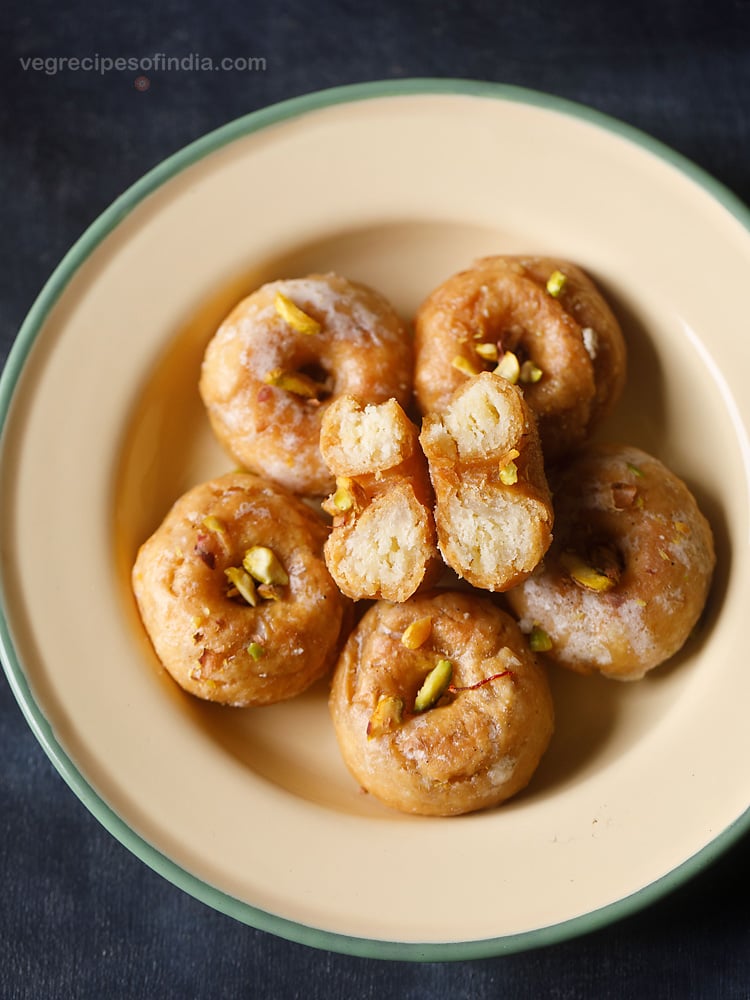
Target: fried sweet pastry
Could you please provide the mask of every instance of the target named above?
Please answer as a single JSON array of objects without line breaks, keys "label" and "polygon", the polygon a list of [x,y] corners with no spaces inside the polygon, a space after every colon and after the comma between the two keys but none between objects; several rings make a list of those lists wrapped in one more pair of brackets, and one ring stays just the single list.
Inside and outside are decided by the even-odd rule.
[{"label": "fried sweet pastry", "polygon": [[350,395],[334,401],[323,417],[320,445],[323,458],[336,479],[337,490],[322,504],[333,517],[333,528],[324,548],[327,565],[339,588],[352,599],[381,598],[401,603],[436,577],[442,565],[437,548],[432,509],[433,499],[426,461],[419,445],[418,432],[394,398],[381,404],[362,404]]},{"label": "fried sweet pastry", "polygon": [[342,623],[346,621],[349,604],[333,583],[322,556],[328,529],[321,518],[297,498],[277,486],[245,473],[232,473],[192,488],[176,502],[158,529],[139,549],[131,580],[143,623],[163,666],[185,690],[203,699],[237,706],[262,705],[296,696],[329,670],[337,658]]},{"label": "fried sweet pastry", "polygon": [[534,570],[550,544],[553,512],[535,421],[520,389],[497,374],[487,372],[464,380],[445,406],[441,414],[429,414],[424,418],[420,440],[426,456],[436,497],[435,514],[439,548],[449,567],[475,587],[492,591],[503,591],[517,584]]},{"label": "fried sweet pastry", "polygon": [[276,481],[298,494],[322,496],[331,491],[334,482],[319,451],[320,422],[328,404],[345,393],[377,403],[393,397],[406,405],[411,395],[412,361],[411,345],[403,323],[389,303],[376,291],[331,273],[268,283],[240,303],[225,320],[206,349],[199,388],[217,439],[241,466]]},{"label": "fried sweet pastry", "polygon": [[499,366],[507,377],[522,384],[526,398],[536,417],[546,460],[553,461],[587,439],[620,396],[625,380],[626,348],[619,324],[593,282],[581,269],[568,261],[542,257],[496,256],[480,259],[469,269],[456,274],[435,289],[418,310],[415,323],[415,391],[422,413],[441,411],[467,374]]},{"label": "fried sweet pastry", "polygon": [[359,784],[387,805],[406,812],[438,816],[456,815],[496,805],[527,786],[550,740],[554,724],[553,706],[547,679],[512,618],[483,597],[472,593],[443,591],[396,604],[381,601],[370,608],[348,640],[335,671],[329,704],[338,742],[345,763]]},{"label": "fried sweet pastry", "polygon": [[712,531],[687,486],[657,459],[634,447],[608,444],[589,445],[566,468],[559,482],[554,484],[556,536],[540,570],[505,596],[525,630],[535,630],[537,648],[549,647],[545,654],[549,660],[582,673],[598,672],[620,680],[636,680],[680,650],[700,616],[708,594],[715,559]]}]

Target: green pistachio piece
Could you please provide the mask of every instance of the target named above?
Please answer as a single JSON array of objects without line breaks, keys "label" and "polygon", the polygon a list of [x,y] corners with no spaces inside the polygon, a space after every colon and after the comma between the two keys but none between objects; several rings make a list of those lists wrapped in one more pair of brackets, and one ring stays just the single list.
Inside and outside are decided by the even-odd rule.
[{"label": "green pistachio piece", "polygon": [[264,381],[268,384],[307,399],[317,399],[322,387],[311,378],[299,372],[291,372],[280,369],[275,369],[264,375]]},{"label": "green pistachio piece", "polygon": [[615,580],[590,565],[574,553],[564,553],[561,559],[561,563],[573,581],[586,590],[602,593],[614,588]]},{"label": "green pistachio piece", "polygon": [[479,374],[479,369],[468,359],[461,355],[455,355],[451,361],[452,367],[465,374],[470,376]]},{"label": "green pistachio piece", "polygon": [[234,589],[248,604],[254,607],[258,603],[255,585],[251,576],[240,567],[229,567],[224,571],[227,578]]},{"label": "green pistachio piece", "polygon": [[558,297],[561,293],[567,281],[567,277],[559,270],[554,270],[550,275],[546,284],[547,292],[553,297]]},{"label": "green pistachio piece", "polygon": [[475,345],[475,350],[478,355],[485,360],[497,362],[499,354],[497,345],[493,343],[483,342]]},{"label": "green pistachio piece", "polygon": [[307,314],[282,292],[278,291],[275,296],[274,303],[276,311],[296,332],[307,335],[316,334],[322,329],[319,322]]},{"label": "green pistachio piece", "polygon": [[404,704],[402,699],[391,695],[383,695],[379,699],[367,725],[367,738],[371,739],[392,731],[402,723]]},{"label": "green pistachio piece", "polygon": [[277,556],[270,548],[263,546],[253,546],[245,552],[243,559],[243,567],[254,579],[261,583],[266,584],[286,585],[289,581],[289,577]]},{"label": "green pistachio piece", "polygon": [[437,664],[427,675],[417,694],[414,705],[414,712],[424,712],[435,705],[447,688],[450,683],[452,675],[452,662],[447,659],[440,659]]},{"label": "green pistachio piece", "polygon": [[403,646],[409,649],[416,649],[421,647],[427,640],[431,634],[433,618],[429,616],[426,616],[411,622],[403,632],[401,638],[401,642]]},{"label": "green pistachio piece", "polygon": [[548,633],[538,625],[534,625],[529,635],[529,647],[534,652],[544,652],[549,651],[552,647],[552,641]]},{"label": "green pistachio piece", "polygon": [[501,483],[505,485],[515,485],[518,480],[518,470],[515,461],[512,460],[500,468],[499,476]]},{"label": "green pistachio piece", "polygon": [[543,375],[543,370],[530,360],[526,360],[521,366],[520,371],[520,381],[524,384],[534,384],[540,381]]},{"label": "green pistachio piece", "polygon": [[506,351],[503,355],[495,369],[495,373],[501,376],[512,384],[516,384],[520,376],[520,366],[517,355],[510,351]]},{"label": "green pistachio piece", "polygon": [[221,534],[226,534],[226,526],[221,519],[213,515],[209,515],[202,519],[203,526],[209,531]]}]

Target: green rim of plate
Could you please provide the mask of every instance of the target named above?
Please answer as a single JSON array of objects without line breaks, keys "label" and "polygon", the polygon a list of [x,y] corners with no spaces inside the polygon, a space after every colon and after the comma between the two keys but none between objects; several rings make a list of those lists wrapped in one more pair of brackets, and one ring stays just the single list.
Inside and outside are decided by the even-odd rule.
[{"label": "green rim of plate", "polygon": [[[302,944],[361,957],[415,961],[456,961],[508,954],[552,944],[592,932],[650,905],[699,873],[750,830],[750,808],[708,845],[663,877],[619,901],[561,923],[513,935],[464,942],[414,943],[351,937],[304,925],[259,909],[226,894],[180,867],[132,830],[124,819],[115,813],[74,765],[34,698],[22,664],[12,642],[0,577],[0,650],[9,684],[32,731],[65,781],[92,814],[124,846],[161,876],[211,907],[253,927]],[[687,158],[643,132],[592,108],[558,97],[520,87],[462,79],[416,78],[363,83],[333,88],[286,100],[239,118],[197,140],[163,161],[122,194],[83,234],[64,257],[36,299],[21,328],[0,378],[0,440],[6,423],[15,387],[33,344],[54,304],[85,260],[141,201],[176,175],[227,144],[272,125],[333,105],[376,98],[421,95],[464,95],[530,105],[571,116],[620,137],[654,155],[694,181],[726,209],[750,233],[750,210],[728,189]]]}]

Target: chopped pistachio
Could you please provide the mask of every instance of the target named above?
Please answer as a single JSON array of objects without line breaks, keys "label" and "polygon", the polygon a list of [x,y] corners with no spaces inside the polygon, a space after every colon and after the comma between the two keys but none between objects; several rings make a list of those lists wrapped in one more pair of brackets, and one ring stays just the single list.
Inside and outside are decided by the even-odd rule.
[{"label": "chopped pistachio", "polygon": [[278,291],[275,296],[274,303],[276,311],[296,332],[308,335],[319,333],[321,329],[321,324],[306,313],[282,292]]},{"label": "chopped pistachio", "polygon": [[561,293],[567,281],[567,277],[559,270],[554,270],[550,275],[547,281],[546,288],[548,293],[553,297],[558,297]]},{"label": "chopped pistachio", "polygon": [[479,374],[479,370],[468,359],[461,355],[457,355],[453,357],[451,364],[454,368],[463,373],[469,376]]},{"label": "chopped pistachio", "polygon": [[433,707],[445,691],[450,683],[452,672],[452,662],[447,659],[440,659],[436,665],[427,675],[416,696],[414,707],[414,712],[423,712]]},{"label": "chopped pistachio", "polygon": [[332,497],[332,504],[338,511],[345,512],[351,510],[354,506],[354,496],[348,484],[352,481],[346,477],[341,477],[341,480],[337,479],[337,487]]},{"label": "chopped pistachio", "polygon": [[221,519],[213,515],[209,515],[202,519],[203,526],[210,531],[222,534],[226,533],[226,526]]},{"label": "chopped pistachio", "polygon": [[679,520],[675,520],[673,523],[675,530],[681,534],[686,535],[690,533],[690,529],[688,523],[684,521]]},{"label": "chopped pistachio", "polygon": [[521,366],[519,376],[521,382],[525,384],[533,384],[539,382],[543,375],[543,370],[530,360],[526,360]]},{"label": "chopped pistachio", "polygon": [[482,358],[489,361],[497,361],[499,354],[497,345],[493,343],[483,342],[475,345],[475,352]]},{"label": "chopped pistachio", "polygon": [[248,654],[256,661],[265,655],[265,650],[263,646],[256,642],[251,642],[247,647]]},{"label": "chopped pistachio", "polygon": [[505,351],[494,372],[513,384],[517,384],[520,374],[520,365],[517,357],[512,351]]},{"label": "chopped pistachio", "polygon": [[505,485],[514,485],[518,480],[518,470],[514,460],[518,458],[520,454],[519,449],[513,448],[503,455],[499,462],[499,473],[500,481]]},{"label": "chopped pistachio", "polygon": [[643,478],[645,474],[643,472],[639,467],[631,463],[625,463],[629,471],[639,478]]},{"label": "chopped pistachio", "polygon": [[[324,510],[334,518],[351,513],[357,513],[366,506],[367,496],[364,489],[351,477],[341,476],[336,478],[336,491],[320,504]],[[375,478],[380,478],[377,473]]]},{"label": "chopped pistachio", "polygon": [[392,731],[402,722],[404,705],[403,700],[398,697],[390,695],[382,695],[379,699],[367,725],[367,738],[371,739]]},{"label": "chopped pistachio", "polygon": [[507,486],[514,485],[518,482],[518,470],[515,461],[511,460],[501,467],[499,473],[499,477],[502,484]]},{"label": "chopped pistachio", "polygon": [[355,511],[359,510],[363,506],[365,498],[363,489],[350,477],[341,476],[336,478],[336,490],[331,498],[331,502],[336,511],[343,513],[354,510]]},{"label": "chopped pistachio", "polygon": [[552,647],[552,641],[548,633],[538,625],[534,624],[529,635],[529,646],[532,651],[537,652],[544,652],[549,651]]},{"label": "chopped pistachio", "polygon": [[316,398],[322,387],[311,378],[299,372],[288,372],[281,369],[273,369],[264,375],[264,382],[275,387],[287,391],[304,398],[311,399]]},{"label": "chopped pistachio", "polygon": [[246,551],[243,560],[243,567],[257,581],[264,584],[286,585],[289,581],[289,577],[277,556],[270,548],[263,546],[253,546]]},{"label": "chopped pistachio", "polygon": [[432,617],[426,616],[410,623],[402,634],[401,639],[402,645],[409,649],[416,649],[422,646],[426,642],[430,635],[432,630]]},{"label": "chopped pistachio", "polygon": [[565,552],[561,558],[561,563],[575,583],[587,590],[595,592],[605,592],[611,589],[616,584],[613,579],[587,563],[575,553]]},{"label": "chopped pistachio", "polygon": [[257,605],[257,597],[255,585],[251,576],[243,569],[239,567],[230,567],[224,570],[226,576],[238,594],[250,605],[254,607]]}]

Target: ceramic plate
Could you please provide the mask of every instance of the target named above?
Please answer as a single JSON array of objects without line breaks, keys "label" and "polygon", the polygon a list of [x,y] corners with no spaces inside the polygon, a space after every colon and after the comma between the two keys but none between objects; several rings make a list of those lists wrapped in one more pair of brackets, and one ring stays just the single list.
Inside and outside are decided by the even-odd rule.
[{"label": "ceramic plate", "polygon": [[[4,374],[0,504],[4,659],[11,684],[35,733],[71,787],[108,829],[148,864],[195,896],[249,924],[320,947],[367,955],[436,960],[495,954],[558,941],[631,912],[697,871],[750,826],[745,765],[750,756],[747,602],[750,593],[747,296],[750,255],[748,213],[729,193],[671,152],[625,126],[553,98],[500,86],[443,80],[370,84],[304,97],[248,116],[195,143],[152,172],[114,204],[70,251],[31,311]],[[481,254],[494,252],[558,254],[577,261],[597,279],[622,321],[629,345],[630,373],[626,395],[600,436],[628,441],[656,454],[688,482],[715,529],[719,563],[705,619],[680,655],[641,682],[629,685],[553,672],[558,732],[529,789],[499,809],[455,819],[416,818],[393,812],[360,791],[339,758],[326,707],[325,683],[291,703],[258,710],[223,710],[185,696],[159,668],[138,621],[127,578],[136,550],[181,491],[233,466],[212,440],[196,389],[202,351],[231,305],[267,279],[333,269],[377,287],[408,317],[434,285]]]}]

